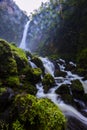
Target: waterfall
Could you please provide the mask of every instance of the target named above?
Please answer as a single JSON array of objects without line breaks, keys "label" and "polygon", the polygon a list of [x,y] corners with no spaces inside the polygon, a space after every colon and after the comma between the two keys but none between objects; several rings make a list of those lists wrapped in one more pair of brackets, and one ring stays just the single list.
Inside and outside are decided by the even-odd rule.
[{"label": "waterfall", "polygon": [[[36,86],[38,90],[37,95],[35,95],[39,98],[43,98],[41,97],[46,98],[52,99],[50,100],[55,103],[62,111],[66,116],[70,116],[74,117],[80,121],[84,124],[87,125],[87,118],[85,117],[73,107],[69,105],[66,104],[61,100],[59,95],[55,93],[55,90],[63,84],[65,83],[66,84],[71,84],[71,81],[77,79],[82,80],[80,79],[82,78],[77,75],[73,74],[69,71],[65,71],[63,65],[59,65],[61,69],[62,70],[66,72],[67,72],[67,76],[66,77],[68,78],[63,79],[65,78],[61,77],[61,83],[58,82],[58,78],[60,81],[60,77],[56,77],[56,78],[54,77],[56,81],[57,85],[58,86],[55,86],[48,91],[48,93],[44,93],[44,92],[43,88],[42,83],[36,84]],[[55,68],[53,65],[53,63],[52,63],[46,58],[41,58],[41,59],[43,63],[47,73],[49,73],[53,76],[54,76],[54,72]]]},{"label": "waterfall", "polygon": [[30,21],[30,19],[26,24],[24,28],[23,36],[19,47],[25,50],[27,50],[26,44],[26,40],[28,29]]},{"label": "waterfall", "polygon": [[54,72],[55,68],[52,62],[49,62],[51,61],[47,58],[44,58],[40,57],[41,61],[42,61],[45,68],[45,72],[48,73],[50,73],[54,78]]}]

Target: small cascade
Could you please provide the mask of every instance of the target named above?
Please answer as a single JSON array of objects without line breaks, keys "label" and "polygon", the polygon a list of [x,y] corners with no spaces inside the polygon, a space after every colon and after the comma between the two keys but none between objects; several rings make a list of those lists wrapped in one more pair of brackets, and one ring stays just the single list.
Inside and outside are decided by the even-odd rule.
[{"label": "small cascade", "polygon": [[51,61],[47,58],[44,58],[40,57],[41,61],[42,61],[45,68],[45,73],[50,73],[54,78],[54,72],[55,68],[52,62],[49,62]]},{"label": "small cascade", "polygon": [[[37,95],[35,95],[39,98],[47,98],[51,99],[51,101],[55,103],[63,112],[67,117],[69,116],[73,117],[77,119],[84,124],[87,125],[87,118],[85,117],[73,107],[70,105],[64,103],[60,97],[60,95],[56,94],[55,91],[63,84],[69,84],[67,85],[71,84],[71,81],[76,79],[80,79],[78,80],[82,81],[82,77],[79,76],[75,74],[73,74],[69,71],[66,71],[64,66],[59,64],[60,71],[61,70],[67,72],[67,76],[65,78],[63,77],[54,77],[56,84],[56,86],[55,86],[48,91],[48,93],[44,93],[44,92],[43,88],[42,83],[37,84],[36,86],[38,90]],[[46,73],[50,73],[53,77],[54,75],[55,68],[53,64],[53,63],[46,58],[40,58],[42,61],[44,65]],[[78,102],[85,107],[85,106],[82,101],[77,100],[79,101]],[[69,87],[70,91],[71,96],[72,94],[71,87],[70,89]],[[87,110],[85,109],[84,109],[85,111]],[[71,63],[73,64],[72,61]]]},{"label": "small cascade", "polygon": [[27,50],[26,44],[26,40],[28,29],[30,21],[28,21],[25,26],[24,29],[23,36],[19,47],[25,50]]},{"label": "small cascade", "polygon": [[33,62],[29,61],[30,64],[32,68],[37,68],[37,67]]}]

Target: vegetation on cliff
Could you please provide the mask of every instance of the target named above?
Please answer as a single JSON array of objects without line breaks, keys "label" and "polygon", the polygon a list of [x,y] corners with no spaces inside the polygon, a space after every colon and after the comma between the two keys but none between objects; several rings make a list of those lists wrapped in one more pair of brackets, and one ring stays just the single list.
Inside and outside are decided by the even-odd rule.
[{"label": "vegetation on cliff", "polygon": [[[64,116],[57,106],[53,104],[50,100],[46,99],[37,99],[35,95],[36,95],[37,90],[36,87],[36,83],[41,82],[41,77],[43,69],[42,63],[39,58],[33,58],[35,57],[31,55],[32,60],[36,61],[37,65],[41,64],[40,68],[31,68],[31,67],[28,60],[28,51],[27,53],[22,50],[23,49],[18,48],[14,45],[4,40],[0,39],[0,107],[0,130],[31,130],[35,129],[42,130],[64,130],[65,128],[65,126],[66,120]],[[52,76],[48,74],[44,76],[43,82],[46,86],[46,82],[48,86],[53,84],[54,82],[54,80]],[[47,80],[44,78],[48,77]],[[42,71],[41,69],[42,67]]]}]

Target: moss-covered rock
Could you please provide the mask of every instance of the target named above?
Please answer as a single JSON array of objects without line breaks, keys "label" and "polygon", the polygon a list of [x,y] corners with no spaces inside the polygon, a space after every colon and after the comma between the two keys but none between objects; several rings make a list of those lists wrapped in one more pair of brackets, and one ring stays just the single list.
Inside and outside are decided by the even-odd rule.
[{"label": "moss-covered rock", "polygon": [[23,71],[22,70],[28,66],[29,66],[28,59],[25,52],[20,48],[17,48],[15,45],[11,44],[10,45],[11,51],[17,64],[17,68],[19,73]]},{"label": "moss-covered rock", "polygon": [[14,130],[25,130],[23,127],[23,126],[17,119],[14,123],[13,121],[12,128]]},{"label": "moss-covered rock", "polygon": [[5,83],[7,86],[12,87],[16,87],[20,86],[20,84],[19,77],[17,76],[8,76],[8,78],[6,78]]},{"label": "moss-covered rock", "polygon": [[74,103],[73,97],[70,92],[70,87],[69,89],[70,86],[66,84],[62,84],[55,92],[61,96],[61,98],[65,103],[73,105]]},{"label": "moss-covered rock", "polygon": [[6,81],[9,76],[12,77],[10,76],[14,76],[17,78],[19,77],[16,77],[18,75],[17,66],[16,62],[13,56],[9,43],[8,43],[5,41],[1,39],[0,42],[0,77],[2,84],[8,84]]},{"label": "moss-covered rock", "polygon": [[34,84],[38,83],[41,79],[41,76],[42,72],[40,68],[31,68],[27,67],[29,68],[25,69],[23,73],[25,76],[24,80],[29,81]]},{"label": "moss-covered rock", "polygon": [[31,130],[35,129],[42,130],[64,130],[65,128],[65,118],[64,116],[56,105],[53,104],[50,100],[46,99],[37,99],[36,97],[29,95],[17,95],[15,99],[15,102],[14,102],[16,109],[18,112],[18,117],[20,122],[17,124],[24,124],[24,126],[25,130]]},{"label": "moss-covered rock", "polygon": [[23,83],[21,83],[21,87],[19,87],[19,90],[17,87],[17,92],[18,90],[21,94],[22,92],[27,93],[32,95],[36,95],[37,91],[35,84],[34,86],[32,82],[31,84],[29,81],[23,81]]},{"label": "moss-covered rock", "polygon": [[66,72],[62,71],[61,71],[57,69],[56,71],[55,69],[55,74],[54,72],[55,77],[64,77],[68,74]]},{"label": "moss-covered rock", "polygon": [[46,74],[43,79],[42,82],[45,94],[46,93],[47,93],[49,89],[55,85],[55,81],[52,75],[50,74]]},{"label": "moss-covered rock", "polygon": [[60,95],[65,94],[70,94],[69,85],[65,84],[62,84],[58,89],[57,88],[55,92],[58,94],[62,94]]},{"label": "moss-covered rock", "polygon": [[40,68],[41,68],[41,69],[44,73],[44,67],[42,62],[39,57],[35,56],[33,56],[31,60],[34,64],[35,63],[36,66]]},{"label": "moss-covered rock", "polygon": [[0,130],[8,130],[8,123],[4,122],[6,121],[0,120]]},{"label": "moss-covered rock", "polygon": [[78,80],[73,80],[71,85],[69,86],[71,86],[71,90],[74,98],[79,99],[81,99],[84,94],[84,89],[81,82],[77,79]]}]

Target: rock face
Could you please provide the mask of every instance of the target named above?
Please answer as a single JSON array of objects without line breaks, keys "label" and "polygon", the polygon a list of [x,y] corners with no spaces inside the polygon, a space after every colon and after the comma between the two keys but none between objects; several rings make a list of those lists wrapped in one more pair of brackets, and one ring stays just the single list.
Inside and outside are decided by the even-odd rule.
[{"label": "rock face", "polygon": [[20,43],[22,37],[24,26],[26,22],[28,19],[28,18],[24,13],[24,12],[19,9],[17,5],[12,1],[14,0],[1,0],[0,3],[0,38],[2,38],[8,41],[9,42],[14,42],[18,44]]},{"label": "rock face", "polygon": [[86,0],[82,1],[83,0],[77,1],[73,0],[67,1],[69,0],[62,0],[59,2],[53,3],[53,1],[50,1],[50,3],[43,4],[40,9],[39,11],[35,12],[35,14],[33,17],[33,19],[29,30],[31,34],[30,37],[30,43],[29,45],[32,51],[36,51],[40,53],[40,55],[45,55],[45,56],[49,55],[50,56],[54,54],[55,55],[60,56],[67,59],[71,59],[75,60],[76,57],[78,52],[80,53],[84,48],[87,48],[87,36],[86,38],[87,30],[87,22],[86,24],[87,18],[87,2]]}]

